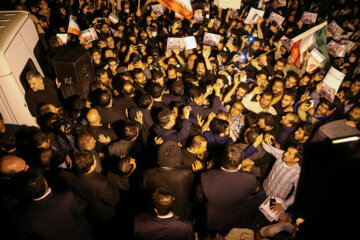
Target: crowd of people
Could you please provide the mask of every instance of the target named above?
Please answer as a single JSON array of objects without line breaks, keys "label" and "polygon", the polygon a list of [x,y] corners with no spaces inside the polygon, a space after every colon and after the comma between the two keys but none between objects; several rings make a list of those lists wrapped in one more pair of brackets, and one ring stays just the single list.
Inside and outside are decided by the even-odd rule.
[{"label": "crowd of people", "polygon": [[[243,0],[238,10],[220,8],[211,1],[193,1],[193,11],[202,9],[203,17],[189,20],[164,7],[162,14],[155,0],[139,1],[121,1],[121,5],[114,1],[66,0],[26,0],[8,4],[7,10],[27,10],[35,24],[49,62],[60,50],[78,48],[89,51],[96,81],[89,83],[89,95],[64,98],[61,93],[61,83],[50,63],[44,77],[36,71],[30,71],[25,75],[29,86],[25,94],[30,113],[37,119],[38,126],[8,125],[0,113],[1,224],[12,239],[134,239],[293,239],[301,235],[301,223],[307,219],[305,214],[293,210],[304,156],[314,133],[331,122],[337,126],[317,136],[320,140],[333,134],[350,133],[359,135],[360,125],[360,18],[358,1],[308,1],[290,0],[286,2],[274,0],[260,2]],[[308,54],[300,68],[295,63],[291,52],[280,39],[284,36],[290,39],[325,21],[329,23],[334,20],[343,30],[343,35],[356,44],[342,57],[330,56],[331,66],[346,75],[332,102],[320,92],[327,69],[319,68],[311,73],[307,71]],[[65,42],[58,37],[57,33],[67,33],[70,15],[75,18],[81,30],[94,28],[98,38],[93,41],[85,41],[83,36],[69,33]],[[183,38],[194,35],[197,47],[167,50],[168,38]],[[264,16],[255,24],[244,24],[251,7],[265,10]],[[277,216],[276,221],[270,221],[259,208],[266,201],[270,202],[270,211]],[[300,20],[304,11],[318,14],[315,24],[305,24]],[[203,44],[204,32],[221,35],[219,43]],[[286,19],[281,25],[268,20],[273,11]],[[116,24],[109,19],[110,12],[119,18]],[[327,43],[335,37],[328,33]]]}]

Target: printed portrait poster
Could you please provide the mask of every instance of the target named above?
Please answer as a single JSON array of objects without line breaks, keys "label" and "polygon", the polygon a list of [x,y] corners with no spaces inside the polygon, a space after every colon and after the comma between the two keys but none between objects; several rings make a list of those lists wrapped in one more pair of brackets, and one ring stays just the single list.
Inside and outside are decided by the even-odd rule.
[{"label": "printed portrait poster", "polygon": [[83,38],[83,42],[87,43],[90,42],[97,40],[98,38],[97,34],[94,28],[90,28],[88,29],[87,29],[83,31],[81,31],[81,37]]},{"label": "printed portrait poster", "polygon": [[177,49],[182,50],[185,48],[185,43],[184,38],[176,38],[171,37],[167,38],[167,50],[173,50]]},{"label": "printed portrait poster", "polygon": [[335,96],[345,76],[345,74],[339,71],[333,67],[331,67],[325,77],[324,77],[322,86],[319,92],[322,95],[328,100],[331,102],[333,102],[335,98]]},{"label": "printed portrait poster", "polygon": [[349,40],[341,40],[340,45],[345,45],[346,47],[346,54],[350,53],[351,49],[355,46],[355,43]]},{"label": "printed portrait poster", "polygon": [[217,46],[219,44],[221,37],[222,36],[218,34],[208,33],[210,32],[205,32],[204,34],[203,43],[209,45],[213,46]]},{"label": "printed portrait poster", "polygon": [[204,19],[203,11],[202,9],[198,9],[194,11],[194,13],[193,17],[196,21],[198,23],[202,23]]},{"label": "printed portrait poster", "polygon": [[215,0],[214,3],[217,6],[223,9],[240,9],[241,4],[241,0]]},{"label": "printed portrait poster", "polygon": [[268,20],[269,20],[269,23],[276,22],[278,26],[281,26],[283,22],[285,19],[284,17],[274,12],[271,12],[271,13]]},{"label": "printed portrait poster", "polygon": [[158,17],[163,15],[164,13],[164,6],[161,4],[153,4],[155,5],[151,5],[151,9],[154,14],[154,15]]},{"label": "printed portrait poster", "polygon": [[292,40],[288,38],[284,35],[280,40],[281,42],[283,47],[288,51],[290,51],[291,47],[293,43],[293,41]]},{"label": "printed portrait poster", "polygon": [[287,3],[286,0],[280,0],[278,1],[279,3],[279,7],[283,7],[286,6]]},{"label": "printed portrait poster", "polygon": [[327,31],[333,36],[342,35],[344,31],[334,20],[328,25]]},{"label": "printed portrait poster", "polygon": [[317,15],[317,13],[304,12],[302,17],[301,20],[304,24],[312,24],[316,23]]},{"label": "printed portrait poster", "polygon": [[263,18],[264,12],[263,10],[255,9],[256,8],[251,8],[246,18],[244,23],[247,24],[256,24]]},{"label": "printed portrait poster", "polygon": [[315,47],[310,53],[309,59],[307,63],[306,70],[307,73],[312,74],[317,68],[321,68],[323,66],[322,64],[325,59],[325,58]]},{"label": "printed portrait poster", "polygon": [[335,57],[344,57],[345,55],[346,49],[346,45],[342,45],[332,40],[327,45],[327,49],[329,53]]}]

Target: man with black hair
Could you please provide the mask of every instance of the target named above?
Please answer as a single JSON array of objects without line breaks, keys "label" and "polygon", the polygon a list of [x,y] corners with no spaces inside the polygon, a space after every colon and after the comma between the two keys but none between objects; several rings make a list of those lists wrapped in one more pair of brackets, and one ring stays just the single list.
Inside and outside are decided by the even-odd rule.
[{"label": "man with black hair", "polygon": [[285,89],[282,96],[281,101],[278,102],[274,105],[273,106],[276,110],[278,114],[278,117],[283,115],[285,113],[294,111],[294,105],[297,99],[297,91],[294,89]]},{"label": "man with black hair", "polygon": [[235,227],[243,227],[246,221],[246,216],[243,215],[248,198],[256,191],[256,178],[253,173],[241,171],[243,159],[243,152],[234,144],[227,144],[221,158],[221,168],[211,170],[202,174],[200,183],[197,188],[196,195],[198,201],[203,202],[206,206],[207,217],[206,224],[206,228],[211,235],[215,235],[222,232],[223,236],[231,229]]},{"label": "man with black hair", "polygon": [[104,227],[100,225],[104,224],[115,216],[116,211],[115,207],[119,200],[118,192],[111,187],[104,176],[95,171],[96,167],[96,159],[90,151],[80,151],[75,153],[71,156],[72,162],[72,166],[71,170],[64,170],[60,172],[60,177],[66,182],[68,186],[74,193],[77,196],[87,203],[87,207],[86,214],[91,222],[99,227]]},{"label": "man with black hair", "polygon": [[184,96],[184,83],[181,81],[176,81],[172,83],[169,89],[169,93],[163,95],[162,100],[164,103],[164,104],[168,105],[174,102],[177,102],[186,103],[186,96]]},{"label": "man with black hair", "polygon": [[16,225],[18,232],[18,236],[22,239],[28,238],[45,239],[92,239],[90,227],[88,225],[84,213],[86,207],[86,203],[76,198],[73,193],[69,192],[53,193],[44,176],[38,171],[30,169],[28,171],[21,173],[17,176],[17,188],[28,204],[22,204],[20,208],[14,213],[13,219]]},{"label": "man with black hair", "polygon": [[[266,91],[268,90],[263,91],[260,87],[255,87],[253,90],[242,99],[242,103],[245,107],[248,110],[257,113],[264,112],[268,112],[272,114],[273,115],[277,115],[277,113],[275,109],[271,106],[271,102],[273,98],[273,95],[271,91]],[[251,100],[256,94],[261,94],[260,100],[258,101],[251,101]]]},{"label": "man with black hair", "polygon": [[122,110],[117,107],[118,100],[115,98],[113,98],[111,93],[107,90],[101,90],[99,89],[96,91],[97,105],[95,108],[99,113],[101,117],[102,124],[106,126],[110,126],[115,123],[119,121],[124,121],[125,119],[125,113],[121,111]]},{"label": "man with black hair", "polygon": [[133,72],[134,79],[134,83],[133,84],[135,88],[135,92],[138,94],[139,93],[143,94],[146,93],[145,87],[146,87],[148,81],[146,76],[143,70],[141,69],[135,69]]},{"label": "man with black hair", "polygon": [[152,200],[154,208],[154,214],[141,213],[135,216],[134,227],[134,235],[136,239],[151,240],[149,239],[174,240],[178,240],[182,239],[187,240],[191,240],[195,239],[195,236],[193,226],[190,222],[182,219],[176,215],[172,211],[175,198],[176,198],[172,193],[166,190],[162,189],[156,189],[152,196]]}]

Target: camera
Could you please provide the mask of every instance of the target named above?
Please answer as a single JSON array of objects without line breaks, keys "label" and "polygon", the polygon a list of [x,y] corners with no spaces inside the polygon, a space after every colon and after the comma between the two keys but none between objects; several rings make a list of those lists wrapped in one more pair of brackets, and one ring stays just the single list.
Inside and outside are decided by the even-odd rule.
[{"label": "camera", "polygon": [[248,39],[251,43],[254,39],[253,37],[249,36]]}]

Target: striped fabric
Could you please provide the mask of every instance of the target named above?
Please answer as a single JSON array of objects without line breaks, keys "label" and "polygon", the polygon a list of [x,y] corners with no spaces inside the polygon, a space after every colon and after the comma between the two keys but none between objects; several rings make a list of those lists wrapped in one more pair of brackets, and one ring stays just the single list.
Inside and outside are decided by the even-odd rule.
[{"label": "striped fabric", "polygon": [[190,0],[158,0],[158,2],[162,4],[168,8],[172,10],[178,14],[185,17],[186,18],[190,21],[193,17],[193,12]]},{"label": "striped fabric", "polygon": [[280,149],[277,149],[271,146],[264,143],[262,145],[264,150],[271,154],[276,158],[276,162],[275,162],[269,175],[265,180],[263,184],[263,187],[267,195],[271,195],[285,199],[288,195],[293,187],[295,187],[293,194],[285,201],[281,204],[286,208],[293,204],[295,199],[295,195],[297,187],[301,169],[298,163],[296,163],[290,167],[286,166],[282,159],[283,157],[284,151]]}]

